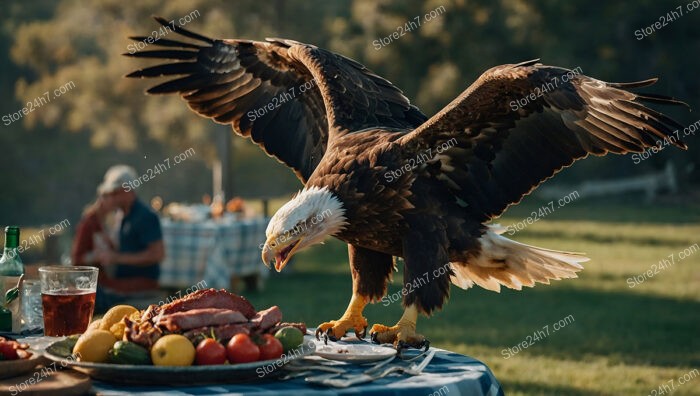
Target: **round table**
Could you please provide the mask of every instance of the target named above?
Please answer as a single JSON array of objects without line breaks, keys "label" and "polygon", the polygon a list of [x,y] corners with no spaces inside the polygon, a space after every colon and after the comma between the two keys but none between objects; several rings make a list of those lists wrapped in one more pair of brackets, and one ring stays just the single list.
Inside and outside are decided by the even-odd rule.
[{"label": "round table", "polygon": [[[109,383],[93,380],[93,392],[98,395],[214,395],[295,395],[391,395],[450,396],[473,395],[498,396],[504,394],[499,383],[486,365],[473,358],[438,348],[433,348],[437,353],[420,375],[414,376],[403,374],[395,374],[370,382],[356,385],[346,388],[334,388],[306,383],[303,376],[286,380],[264,379],[259,382],[240,384],[221,384],[182,386],[173,387],[167,386],[138,386]],[[48,337],[27,337],[18,339],[30,344],[33,349],[42,350],[58,338]],[[340,365],[349,373],[361,373],[369,367],[346,363],[333,363]],[[345,338],[337,344],[344,344],[366,342],[357,340],[354,336]],[[312,356],[320,362],[328,362],[317,356]],[[311,375],[323,374],[319,371]],[[314,340],[319,346],[321,341]],[[306,336],[307,341],[313,338]]]}]

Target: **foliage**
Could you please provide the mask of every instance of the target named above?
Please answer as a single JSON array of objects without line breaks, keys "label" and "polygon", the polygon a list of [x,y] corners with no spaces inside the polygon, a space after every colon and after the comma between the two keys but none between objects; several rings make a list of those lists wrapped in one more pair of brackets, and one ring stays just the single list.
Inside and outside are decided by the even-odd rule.
[{"label": "foliage", "polygon": [[[78,206],[91,199],[95,182],[109,165],[123,159],[144,170],[160,159],[192,147],[197,151],[193,172],[182,179],[196,181],[194,186],[171,179],[155,192],[168,198],[195,201],[210,189],[208,167],[216,155],[216,136],[228,129],[192,114],[178,97],[147,96],[142,93],[152,82],[121,78],[125,73],[148,64],[121,56],[133,42],[126,37],[146,34],[159,27],[149,15],[159,15],[176,20],[197,11],[186,27],[214,37],[288,37],[335,50],[360,61],[400,86],[428,115],[438,111],[489,67],[539,57],[546,63],[581,69],[587,74],[609,81],[627,81],[662,76],[654,91],[684,99],[697,109],[700,87],[694,71],[699,69],[700,31],[696,22],[700,12],[684,15],[645,39],[637,41],[634,31],[654,23],[676,5],[650,0],[606,3],[508,0],[497,1],[433,0],[359,0],[323,1],[277,0],[266,2],[239,0],[234,3],[212,0],[158,2],[154,0],[128,3],[114,0],[81,1],[62,0],[31,2],[9,1],[0,20],[0,49],[10,55],[0,60],[2,66],[0,108],[2,115],[14,113],[46,92],[73,82],[76,88],[9,125],[0,136],[0,146],[17,148],[0,160],[3,167],[39,168],[29,181],[25,176],[12,178],[17,194],[39,196],[53,183],[65,187],[80,168],[90,175],[82,180],[90,183],[66,203],[68,212],[78,213]],[[234,138],[234,188],[239,195],[252,196],[287,194],[300,186],[287,169],[268,158],[249,142]],[[672,159],[692,174],[685,178],[699,180],[700,145],[690,137],[691,151],[666,150],[636,167],[629,158],[608,158],[579,164],[561,177],[581,179],[605,169],[608,175],[636,174]],[[422,22],[380,49],[373,43],[417,18]],[[30,215],[42,221],[51,214],[51,206],[36,203]],[[669,109],[685,126],[696,121],[696,116],[680,110]],[[0,216],[15,219],[16,210],[3,205]],[[428,22],[423,15],[437,9],[445,10]]]}]

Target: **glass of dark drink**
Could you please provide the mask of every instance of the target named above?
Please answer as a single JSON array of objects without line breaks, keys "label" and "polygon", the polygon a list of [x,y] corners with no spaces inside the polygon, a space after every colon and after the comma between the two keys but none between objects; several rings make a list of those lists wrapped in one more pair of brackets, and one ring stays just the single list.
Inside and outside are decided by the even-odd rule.
[{"label": "glass of dark drink", "polygon": [[94,308],[98,275],[98,269],[94,267],[80,266],[47,266],[39,268],[41,287],[45,336],[66,336],[85,332],[92,318]]}]

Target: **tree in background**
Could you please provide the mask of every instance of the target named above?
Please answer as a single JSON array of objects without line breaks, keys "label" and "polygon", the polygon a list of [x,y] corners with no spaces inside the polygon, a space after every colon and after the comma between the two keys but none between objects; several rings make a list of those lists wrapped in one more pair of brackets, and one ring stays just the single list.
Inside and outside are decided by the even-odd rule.
[{"label": "tree in background", "polygon": [[[234,3],[212,0],[126,3],[114,0],[91,1],[63,0],[56,2],[10,2],[1,23],[2,34],[1,48],[11,55],[2,61],[4,89],[0,104],[3,115],[18,110],[23,104],[72,81],[75,87],[57,99],[6,127],[0,145],[17,148],[0,161],[29,169],[33,178],[15,176],[14,186],[32,208],[33,221],[44,221],[56,207],[56,199],[73,215],[90,199],[105,168],[115,162],[128,162],[143,168],[191,147],[196,150],[196,160],[144,186],[144,193],[172,199],[196,201],[211,188],[207,167],[215,156],[215,134],[226,133],[226,128],[192,114],[177,96],[144,96],[148,82],[122,78],[127,72],[148,64],[121,56],[135,43],[126,38],[159,29],[149,15],[188,20],[187,28],[215,37],[287,37],[329,48],[356,59],[395,83],[429,115],[440,109],[487,69],[495,65],[539,58],[545,63],[580,69],[585,73],[609,81],[630,81],[662,76],[652,91],[684,99],[697,109],[699,88],[696,73],[700,59],[689,55],[700,53],[700,13],[686,15],[649,37],[637,41],[633,31],[653,23],[676,6],[651,0],[595,4],[589,2],[452,0],[441,1],[361,0],[324,1],[276,0],[267,2],[239,0]],[[264,155],[249,142],[236,138],[234,142],[234,184],[236,192],[245,196],[285,194],[300,187],[289,171]],[[636,167],[629,158],[608,158],[584,162],[557,178],[585,178],[591,174],[622,175],[643,172],[643,168],[660,167],[670,158],[682,165],[698,163],[700,145],[688,138],[691,148],[687,154],[668,149]],[[16,213],[12,204],[0,206],[1,217],[27,219],[27,213]],[[695,115],[679,112],[673,114],[685,125],[695,122]],[[386,45],[377,46],[376,41],[396,33],[405,33]],[[420,26],[406,25],[418,18]],[[433,12],[435,16],[428,21],[424,16]]]}]

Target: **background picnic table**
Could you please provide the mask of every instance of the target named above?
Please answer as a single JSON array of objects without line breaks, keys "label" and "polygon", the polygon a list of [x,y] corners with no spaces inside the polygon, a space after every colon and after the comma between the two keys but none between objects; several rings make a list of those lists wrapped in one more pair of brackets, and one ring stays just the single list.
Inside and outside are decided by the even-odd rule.
[{"label": "background picnic table", "polygon": [[235,219],[224,221],[209,220],[197,222],[172,221],[168,219],[162,219],[163,238],[166,251],[166,258],[161,264],[161,270],[159,282],[161,286],[172,288],[187,288],[206,282],[198,288],[229,288],[233,277],[255,276],[262,280],[266,278],[269,271],[261,261],[259,245],[264,242],[267,219],[263,217],[248,219]]}]

